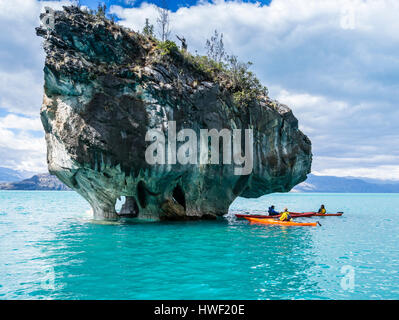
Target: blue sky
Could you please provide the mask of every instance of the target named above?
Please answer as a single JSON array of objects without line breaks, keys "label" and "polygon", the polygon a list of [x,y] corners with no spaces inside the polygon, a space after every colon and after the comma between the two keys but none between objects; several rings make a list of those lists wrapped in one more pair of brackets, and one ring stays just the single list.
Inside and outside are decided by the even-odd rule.
[{"label": "blue sky", "polygon": [[[116,5],[127,8],[136,7],[140,7],[144,3],[151,3],[159,6],[163,5],[161,0],[153,1],[131,0],[108,0],[104,1],[92,0],[80,0],[81,5],[85,5],[93,9],[97,7],[99,3],[105,4],[109,9],[112,5]],[[194,6],[200,1],[190,0],[186,0],[182,1],[167,1],[167,5],[170,11],[176,12],[179,8],[186,7]],[[250,2],[255,3],[257,2],[263,4],[268,4],[272,1],[266,0],[260,1],[241,1],[244,2]],[[207,2],[211,3],[211,1],[202,1],[202,2]]]},{"label": "blue sky", "polygon": [[[399,180],[399,151],[397,146],[399,139],[399,55],[399,2],[392,0],[275,0],[271,2],[219,1],[214,2],[168,1],[171,19],[172,39],[178,34],[184,35],[188,41],[189,51],[204,53],[204,44],[215,28],[224,34],[225,46],[228,52],[239,56],[241,60],[253,62],[253,70],[269,89],[270,96],[290,106],[300,123],[300,128],[312,139],[314,156],[313,171],[317,174],[344,176],[358,176]],[[39,24],[38,15],[44,3],[36,0],[0,0],[0,27],[4,32],[0,36],[0,166],[45,171],[46,167],[43,133],[39,118],[42,95],[44,54],[41,48],[41,39],[34,35],[34,27]],[[117,15],[119,24],[141,31],[146,17],[156,26],[158,1],[150,2],[119,0],[106,2],[109,12]],[[95,8],[99,1],[83,0],[81,4]],[[51,2],[51,6],[60,6],[60,2]]]}]

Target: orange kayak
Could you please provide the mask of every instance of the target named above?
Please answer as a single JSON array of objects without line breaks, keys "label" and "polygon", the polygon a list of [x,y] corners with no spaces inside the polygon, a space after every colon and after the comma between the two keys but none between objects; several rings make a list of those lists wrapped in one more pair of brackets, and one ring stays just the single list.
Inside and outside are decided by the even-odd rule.
[{"label": "orange kayak", "polygon": [[295,226],[317,226],[317,222],[312,223],[310,222],[305,222],[307,223],[302,222],[284,221],[277,220],[271,219],[263,219],[246,217],[244,218],[246,219],[252,223],[269,224],[276,225]]},{"label": "orange kayak", "polygon": [[[264,215],[246,214],[235,214],[235,215],[238,219],[242,219],[247,217],[254,218],[271,219],[275,219],[280,217],[282,215],[273,215],[275,216]],[[290,214],[292,218],[305,217],[309,217],[314,215],[316,213],[310,212],[306,213],[290,213]]]}]

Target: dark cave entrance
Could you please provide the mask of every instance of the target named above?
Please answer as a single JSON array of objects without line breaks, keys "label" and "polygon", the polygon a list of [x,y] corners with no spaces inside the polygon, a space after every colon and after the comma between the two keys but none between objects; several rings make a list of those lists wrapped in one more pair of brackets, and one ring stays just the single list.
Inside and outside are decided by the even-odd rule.
[{"label": "dark cave entrance", "polygon": [[[119,216],[130,217],[137,217],[139,213],[139,208],[134,197],[130,196],[123,196],[118,199],[116,206],[115,204],[115,207],[116,211]],[[117,209],[117,205],[118,207],[120,204],[121,206],[120,210]]]},{"label": "dark cave entrance", "polygon": [[143,181],[140,181],[137,185],[137,194],[139,203],[142,208],[146,208],[147,204],[146,193],[145,185]]},{"label": "dark cave entrance", "polygon": [[185,196],[183,191],[179,184],[174,188],[172,195],[176,202],[183,206],[184,210],[186,210],[186,205]]}]

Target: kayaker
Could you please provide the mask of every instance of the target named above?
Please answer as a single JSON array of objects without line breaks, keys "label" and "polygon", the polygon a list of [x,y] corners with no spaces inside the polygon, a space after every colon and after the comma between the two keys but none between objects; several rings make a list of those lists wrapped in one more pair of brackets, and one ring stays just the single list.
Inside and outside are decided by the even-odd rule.
[{"label": "kayaker", "polygon": [[288,213],[288,208],[284,208],[284,212],[281,213],[280,221],[292,221],[292,218],[289,212]]},{"label": "kayaker", "polygon": [[325,205],[324,207],[323,203],[318,211],[319,214],[325,214],[326,212]]},{"label": "kayaker", "polygon": [[273,204],[268,210],[269,216],[273,216],[281,214],[279,212],[275,211],[275,207]]}]

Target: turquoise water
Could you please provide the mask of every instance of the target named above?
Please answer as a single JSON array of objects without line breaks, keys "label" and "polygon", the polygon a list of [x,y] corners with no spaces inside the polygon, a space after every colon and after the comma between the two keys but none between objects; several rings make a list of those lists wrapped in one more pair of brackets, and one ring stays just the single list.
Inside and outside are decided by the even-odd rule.
[{"label": "turquoise water", "polygon": [[294,211],[309,211],[324,203],[330,212],[345,211],[344,217],[301,218],[305,221],[319,220],[322,227],[289,227],[254,225],[231,218],[219,221],[153,223],[130,223],[126,220],[119,224],[99,224],[91,222],[87,203],[73,192],[1,191],[0,196],[0,299],[399,299],[399,222],[398,218],[399,194],[274,194],[255,199],[239,199],[231,206],[230,213],[248,210],[262,210],[273,202],[278,208],[285,206]]}]

